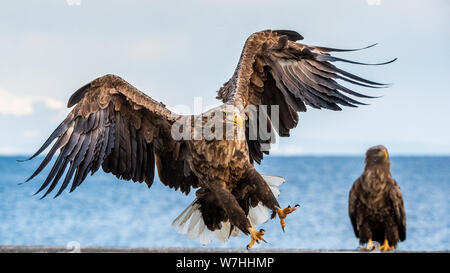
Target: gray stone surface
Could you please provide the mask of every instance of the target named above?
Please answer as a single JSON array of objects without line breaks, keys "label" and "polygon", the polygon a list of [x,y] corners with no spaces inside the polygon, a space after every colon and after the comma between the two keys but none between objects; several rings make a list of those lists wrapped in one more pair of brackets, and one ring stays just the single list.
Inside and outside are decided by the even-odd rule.
[{"label": "gray stone surface", "polygon": [[[241,249],[237,248],[172,248],[133,248],[111,247],[83,247],[79,248],[75,247],[51,246],[0,246],[0,253],[81,253],[156,253],[345,253],[360,252],[355,250],[320,250],[298,249],[260,249],[256,248],[249,251],[244,248]],[[416,251],[395,251],[392,253],[409,252],[418,252]],[[450,251],[442,251],[448,253]]]}]

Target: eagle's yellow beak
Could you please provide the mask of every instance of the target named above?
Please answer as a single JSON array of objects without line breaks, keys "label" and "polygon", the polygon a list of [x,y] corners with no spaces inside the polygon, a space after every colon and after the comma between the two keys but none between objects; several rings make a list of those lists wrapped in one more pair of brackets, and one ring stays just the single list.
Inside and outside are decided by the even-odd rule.
[{"label": "eagle's yellow beak", "polygon": [[389,158],[388,157],[387,151],[384,149],[382,150],[381,150],[379,154],[381,155],[379,156],[381,156],[385,159]]},{"label": "eagle's yellow beak", "polygon": [[238,128],[242,128],[243,126],[243,121],[241,117],[239,115],[235,114],[234,115],[234,123],[240,127]]},{"label": "eagle's yellow beak", "polygon": [[233,122],[233,123],[241,128],[243,127],[243,121],[242,119],[238,114],[234,113],[233,116],[232,120],[228,119],[229,121]]}]

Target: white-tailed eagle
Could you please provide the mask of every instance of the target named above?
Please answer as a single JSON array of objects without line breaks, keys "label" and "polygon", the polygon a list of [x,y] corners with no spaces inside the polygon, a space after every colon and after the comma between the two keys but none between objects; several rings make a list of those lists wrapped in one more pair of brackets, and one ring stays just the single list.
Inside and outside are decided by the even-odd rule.
[{"label": "white-tailed eagle", "polygon": [[[179,115],[167,109],[163,104],[152,99],[118,76],[108,75],[98,78],[80,88],[69,98],[68,107],[74,107],[65,120],[60,124],[43,145],[30,159],[42,153],[51,143],[55,142],[42,163],[29,180],[41,172],[58,150],[59,154],[50,172],[38,192],[46,189],[44,197],[54,190],[59,181],[63,178],[56,196],[60,195],[69,185],[71,192],[83,183],[88,173],[94,174],[101,167],[104,172],[111,173],[120,179],[144,182],[150,187],[154,181],[155,164],[161,183],[187,194],[193,188],[198,188],[195,201],[172,223],[191,238],[199,238],[202,243],[208,243],[214,235],[225,241],[232,235],[237,235],[241,232],[252,237],[249,247],[263,239],[264,230],[256,230],[255,226],[269,219],[267,208],[272,212],[272,217],[278,216],[284,230],[286,215],[295,210],[297,206],[282,208],[277,201],[278,187],[285,179],[275,176],[261,175],[253,166],[254,162],[260,163],[274,139],[274,130],[282,137],[288,137],[291,129],[295,128],[299,120],[298,112],[306,112],[308,106],[319,109],[341,110],[340,105],[352,107],[363,104],[350,97],[371,98],[341,85],[340,80],[356,85],[375,88],[385,85],[358,77],[334,66],[333,62],[359,63],[331,56],[329,52],[354,51],[305,45],[296,41],[304,39],[298,32],[287,30],[265,30],[253,34],[247,39],[234,74],[218,91],[217,98],[223,101],[222,105],[200,115],[189,116]],[[189,138],[179,137],[178,132],[191,132],[209,126],[211,120],[218,118],[228,128],[232,128],[230,141],[229,129],[222,134],[218,127],[211,131],[215,138],[209,138],[202,134]],[[265,123],[270,137],[254,136],[251,125],[256,118],[258,127]],[[274,124],[275,118],[269,115],[276,106],[280,115],[276,127]],[[228,138],[216,138],[224,134]]]},{"label": "white-tailed eagle", "polygon": [[356,236],[360,239],[360,244],[367,244],[362,250],[374,250],[373,240],[380,243],[379,249],[383,251],[389,251],[395,249],[398,242],[406,240],[406,215],[402,195],[399,187],[397,183],[392,177],[390,170],[390,159],[386,147],[379,145],[367,150],[365,161],[366,165],[362,175],[354,182],[349,194],[349,201],[348,206],[350,219]]}]

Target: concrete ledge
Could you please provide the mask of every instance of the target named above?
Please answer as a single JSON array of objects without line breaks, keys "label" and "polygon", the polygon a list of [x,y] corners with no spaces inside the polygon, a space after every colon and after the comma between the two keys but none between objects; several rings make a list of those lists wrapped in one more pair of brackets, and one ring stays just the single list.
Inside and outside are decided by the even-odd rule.
[{"label": "concrete ledge", "polygon": [[[135,248],[113,247],[94,247],[68,248],[61,246],[0,246],[0,253],[361,253],[360,251],[352,250],[321,250],[299,249],[260,249],[256,248],[248,251],[244,248],[241,249],[237,248],[170,248],[172,247],[164,248]],[[450,253],[450,251],[395,251],[391,253],[410,253],[414,252],[441,253]]]}]

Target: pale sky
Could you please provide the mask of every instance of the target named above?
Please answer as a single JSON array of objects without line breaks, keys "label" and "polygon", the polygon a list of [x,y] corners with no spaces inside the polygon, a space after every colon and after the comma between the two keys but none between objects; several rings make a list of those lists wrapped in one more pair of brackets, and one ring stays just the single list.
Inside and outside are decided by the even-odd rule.
[{"label": "pale sky", "polygon": [[386,66],[371,67],[350,65],[340,65],[351,72],[379,82],[394,83],[391,88],[379,90],[356,88],[356,91],[384,97],[363,101],[372,104],[355,109],[347,108],[340,112],[310,110],[301,114],[299,126],[293,130],[290,139],[282,139],[274,152],[280,154],[363,154],[368,147],[379,144],[386,145],[392,154],[450,154],[450,72],[450,0],[350,0],[236,1],[137,1],[63,0],[37,1],[3,1],[0,8],[0,154],[30,154],[38,148],[69,111],[65,106],[68,99],[75,90],[96,77],[109,73],[117,74],[150,96],[172,108],[182,105],[193,107],[195,97],[200,97],[205,106],[217,104],[216,91],[233,73],[246,38],[254,32],[266,29],[293,29],[305,37],[303,43],[330,47],[353,48],[379,43],[375,48],[353,53],[339,53],[339,57],[368,62],[381,62],[397,57],[397,62]]}]

